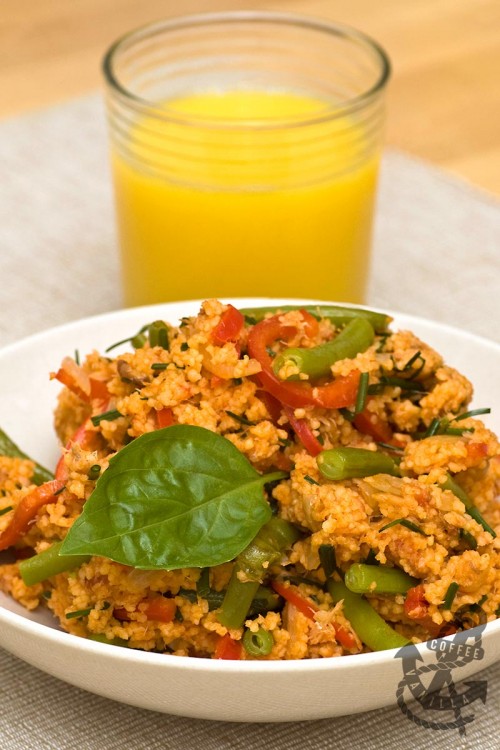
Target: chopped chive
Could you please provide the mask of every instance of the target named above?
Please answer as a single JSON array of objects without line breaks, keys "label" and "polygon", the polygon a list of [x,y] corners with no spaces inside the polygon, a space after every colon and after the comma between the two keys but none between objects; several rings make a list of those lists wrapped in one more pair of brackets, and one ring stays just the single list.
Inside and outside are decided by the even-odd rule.
[{"label": "chopped chive", "polygon": [[327,579],[330,578],[335,571],[339,572],[336,560],[335,551],[334,546],[327,544],[323,544],[319,546],[318,551],[320,562]]},{"label": "chopped chive", "polygon": [[248,326],[249,325],[253,326],[257,324],[257,321],[255,317],[245,314],[244,317],[245,322]]},{"label": "chopped chive", "polygon": [[[146,338],[143,334],[147,329],[149,325],[144,325],[137,334],[114,343],[104,350],[106,353],[123,344],[130,343],[136,348],[140,348],[145,344]],[[142,342],[141,346],[136,346],[133,342],[139,343],[139,338]]]},{"label": "chopped chive", "polygon": [[319,433],[316,437],[317,440],[323,447],[324,443],[324,436],[320,434]]},{"label": "chopped chive", "polygon": [[471,550],[476,550],[478,545],[476,539],[471,533],[464,529],[459,529],[459,537],[468,545]]},{"label": "chopped chive", "polygon": [[202,569],[202,571],[196,585],[196,589],[198,597],[207,600],[209,611],[212,611],[220,607],[224,598],[224,593],[211,588],[209,582],[209,568],[207,567]]},{"label": "chopped chive", "polygon": [[318,483],[315,479],[308,475],[304,475],[304,480],[313,485],[318,485],[319,487],[319,481]]},{"label": "chopped chive", "polygon": [[376,445],[381,448],[395,453],[402,453],[404,452],[404,448],[387,443],[381,442],[377,442]]},{"label": "chopped chive", "polygon": [[419,526],[410,521],[403,518],[394,520],[380,528],[379,533],[397,525],[401,525],[410,530],[416,533],[418,533],[424,536],[428,536]]},{"label": "chopped chive", "polygon": [[476,604],[480,607],[487,601],[488,597],[485,593]]},{"label": "chopped chive", "polygon": [[2,516],[11,511],[11,509],[12,511],[14,506],[10,505],[12,506],[8,506],[0,510],[0,516]]},{"label": "chopped chive", "polygon": [[487,532],[494,538],[496,538],[496,532],[487,522],[482,516],[478,508],[474,506],[473,502],[463,488],[448,475],[446,482],[441,485],[441,489],[451,491],[465,506],[466,513],[474,519]]},{"label": "chopped chive", "polygon": [[339,411],[340,413],[347,421],[352,422],[356,416],[355,413],[346,408],[340,408]]},{"label": "chopped chive", "polygon": [[116,410],[110,410],[101,414],[91,417],[92,425],[97,426],[103,421],[112,421],[122,416],[123,416],[119,411],[115,409]]},{"label": "chopped chive", "polygon": [[369,565],[378,565],[379,563],[376,557],[376,553],[375,550],[371,549],[370,548],[369,552],[364,561],[364,564]]},{"label": "chopped chive", "polygon": [[415,392],[420,392],[425,393],[427,390],[423,384],[406,379],[397,377],[387,376],[382,376],[380,379],[380,383],[390,386],[402,388],[400,390]]},{"label": "chopped chive", "polygon": [[446,593],[443,603],[442,608],[445,609],[450,610],[454,600],[459,588],[459,584],[453,581],[449,586]]},{"label": "chopped chive", "polygon": [[179,622],[183,622],[184,620],[184,618],[180,609],[177,607],[175,611],[174,618],[175,620]]},{"label": "chopped chive", "polygon": [[400,371],[407,371],[412,368],[412,367],[418,359],[423,359],[423,358],[420,351],[417,351],[406,363]]},{"label": "chopped chive", "polygon": [[365,407],[368,389],[369,373],[367,372],[363,372],[360,377],[359,383],[354,410],[354,414],[358,414],[363,411]]},{"label": "chopped chive", "polygon": [[182,342],[182,343],[180,346],[180,350],[183,352],[187,351],[189,348],[189,344],[186,342]]},{"label": "chopped chive", "polygon": [[384,351],[384,348],[387,341],[387,338],[391,335],[393,334],[390,333],[382,333],[378,335],[379,341],[379,343],[377,349],[376,348],[376,353],[380,353]]},{"label": "chopped chive", "polygon": [[466,433],[474,432],[474,427],[459,428],[455,428],[446,426],[439,430],[439,434],[455,436],[460,436]]},{"label": "chopped chive", "polygon": [[78,610],[70,612],[66,614],[66,619],[74,619],[87,616],[91,613],[93,608],[91,607],[92,608]]},{"label": "chopped chive", "polygon": [[56,496],[62,493],[66,488],[64,485],[63,487],[62,487],[53,493],[54,495],[55,496]]},{"label": "chopped chive", "polygon": [[432,436],[436,435],[441,425],[441,420],[438,418],[434,418],[430,424],[427,430],[424,434],[424,438],[432,437]]},{"label": "chopped chive", "polygon": [[367,394],[370,395],[377,395],[383,392],[386,386],[381,382],[377,383],[374,383],[368,386],[367,390]]},{"label": "chopped chive", "polygon": [[452,419],[452,421],[458,421],[472,417],[485,414],[491,414],[491,408],[487,407],[485,408],[480,408],[468,411],[457,416]]},{"label": "chopped chive", "polygon": [[90,468],[87,474],[89,480],[95,480],[100,474],[101,470],[101,466],[99,464],[95,464],[90,467]]},{"label": "chopped chive", "polygon": [[186,599],[190,602],[192,603],[196,603],[198,599],[198,595],[196,591],[191,589],[186,589],[182,588],[178,590],[178,595]]},{"label": "chopped chive", "polygon": [[254,426],[256,423],[249,420],[245,417],[242,415],[238,415],[231,411],[225,409],[225,413],[232,418],[241,424],[247,426]]},{"label": "chopped chive", "polygon": [[185,365],[178,365],[174,362],[169,362],[171,363],[154,363],[151,365],[151,369],[155,371],[162,371],[167,370],[169,366],[172,366],[177,369],[185,369]]},{"label": "chopped chive", "polygon": [[45,590],[47,591],[43,591],[41,595],[43,599],[47,601],[50,599],[52,595],[52,591],[50,590]]},{"label": "chopped chive", "polygon": [[77,349],[75,349],[74,355],[74,359],[77,365],[80,365],[80,357],[79,350]]}]

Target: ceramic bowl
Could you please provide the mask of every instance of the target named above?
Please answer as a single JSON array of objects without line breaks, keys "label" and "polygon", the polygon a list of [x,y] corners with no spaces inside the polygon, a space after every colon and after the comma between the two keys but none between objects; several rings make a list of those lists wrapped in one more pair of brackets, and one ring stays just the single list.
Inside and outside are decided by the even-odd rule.
[{"label": "ceramic bowl", "polygon": [[[85,640],[61,631],[48,612],[28,612],[5,595],[0,594],[0,645],[13,654],[49,674],[87,691],[135,706],[173,714],[204,719],[255,722],[309,720],[362,712],[410,700],[407,671],[416,666],[416,678],[424,685],[424,673],[432,676],[439,653],[432,642],[414,647],[405,660],[394,651],[303,661],[271,662],[246,661],[232,662],[146,653]],[[93,349],[104,350],[109,344],[133,334],[146,322],[160,318],[176,324],[181,316],[197,313],[200,302],[192,301],[129,309],[81,320],[40,333],[0,351],[0,425],[27,454],[46,466],[55,466],[59,450],[52,426],[54,405],[60,385],[48,379],[48,373],[57,369],[62,358],[78,349],[83,354]],[[448,363],[466,374],[474,385],[474,407],[492,407],[492,414],[485,417],[486,424],[500,435],[499,345],[466,332],[419,318],[388,311],[394,318],[393,328],[410,329],[443,355]],[[488,624],[482,632],[470,631],[467,641],[459,647],[452,637],[440,640],[449,655],[455,649],[453,680],[458,683],[494,662],[500,657],[500,620]],[[269,300],[232,300],[233,304],[244,307],[269,304]]]}]

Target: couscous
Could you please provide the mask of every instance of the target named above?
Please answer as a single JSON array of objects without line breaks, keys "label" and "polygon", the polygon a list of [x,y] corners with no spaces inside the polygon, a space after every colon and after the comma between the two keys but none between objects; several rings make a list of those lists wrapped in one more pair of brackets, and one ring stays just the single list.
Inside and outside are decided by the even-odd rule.
[{"label": "couscous", "polygon": [[389,316],[351,308],[319,307],[240,310],[215,300],[207,300],[197,316],[182,319],[178,326],[155,320],[114,348],[56,362],[51,377],[63,384],[55,411],[55,428],[63,449],[53,474],[29,459],[4,434],[0,447],[0,546],[11,558],[0,566],[0,588],[29,609],[48,607],[66,632],[112,644],[167,654],[224,659],[295,659],[333,657],[401,646],[456,632],[497,618],[500,608],[499,506],[500,460],[498,440],[480,419],[488,408],[470,410],[472,387],[466,377],[447,365],[439,354],[409,331],[393,331]]}]

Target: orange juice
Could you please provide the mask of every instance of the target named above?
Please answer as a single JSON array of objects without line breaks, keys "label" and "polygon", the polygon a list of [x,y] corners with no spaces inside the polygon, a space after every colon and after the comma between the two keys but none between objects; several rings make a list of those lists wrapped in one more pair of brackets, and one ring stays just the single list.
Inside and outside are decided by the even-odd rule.
[{"label": "orange juice", "polygon": [[135,118],[127,135],[127,148],[114,147],[112,157],[126,304],[134,305],[181,299],[246,296],[303,297],[362,302],[367,278],[374,198],[379,154],[370,144],[362,122],[354,114],[333,116],[331,103],[291,92],[240,90],[198,92],[165,102],[164,116]]}]

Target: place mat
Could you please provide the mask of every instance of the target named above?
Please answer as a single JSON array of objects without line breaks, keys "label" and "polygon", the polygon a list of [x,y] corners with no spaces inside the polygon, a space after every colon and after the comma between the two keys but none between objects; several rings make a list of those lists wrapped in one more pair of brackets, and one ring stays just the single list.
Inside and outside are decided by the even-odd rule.
[{"label": "place mat", "polygon": [[[104,114],[100,95],[96,95],[0,123],[0,162],[4,179],[0,191],[0,248],[1,268],[0,305],[0,346],[54,325],[120,307],[119,268],[114,231]],[[126,706],[83,692],[42,673],[0,650],[0,733],[2,750],[164,750],[194,750],[202,743],[206,750],[273,748],[277,750],[347,747],[356,750],[411,748],[417,750],[478,747],[497,750],[500,731],[500,663],[474,678],[487,681],[487,703],[476,700],[463,714],[475,717],[461,736],[456,729],[430,729],[405,717],[397,707],[338,719],[282,724],[240,724],[200,721],[154,713]],[[368,304],[445,322],[500,342],[499,316],[500,308],[500,204],[496,199],[426,164],[397,152],[389,151],[384,155]]]}]

